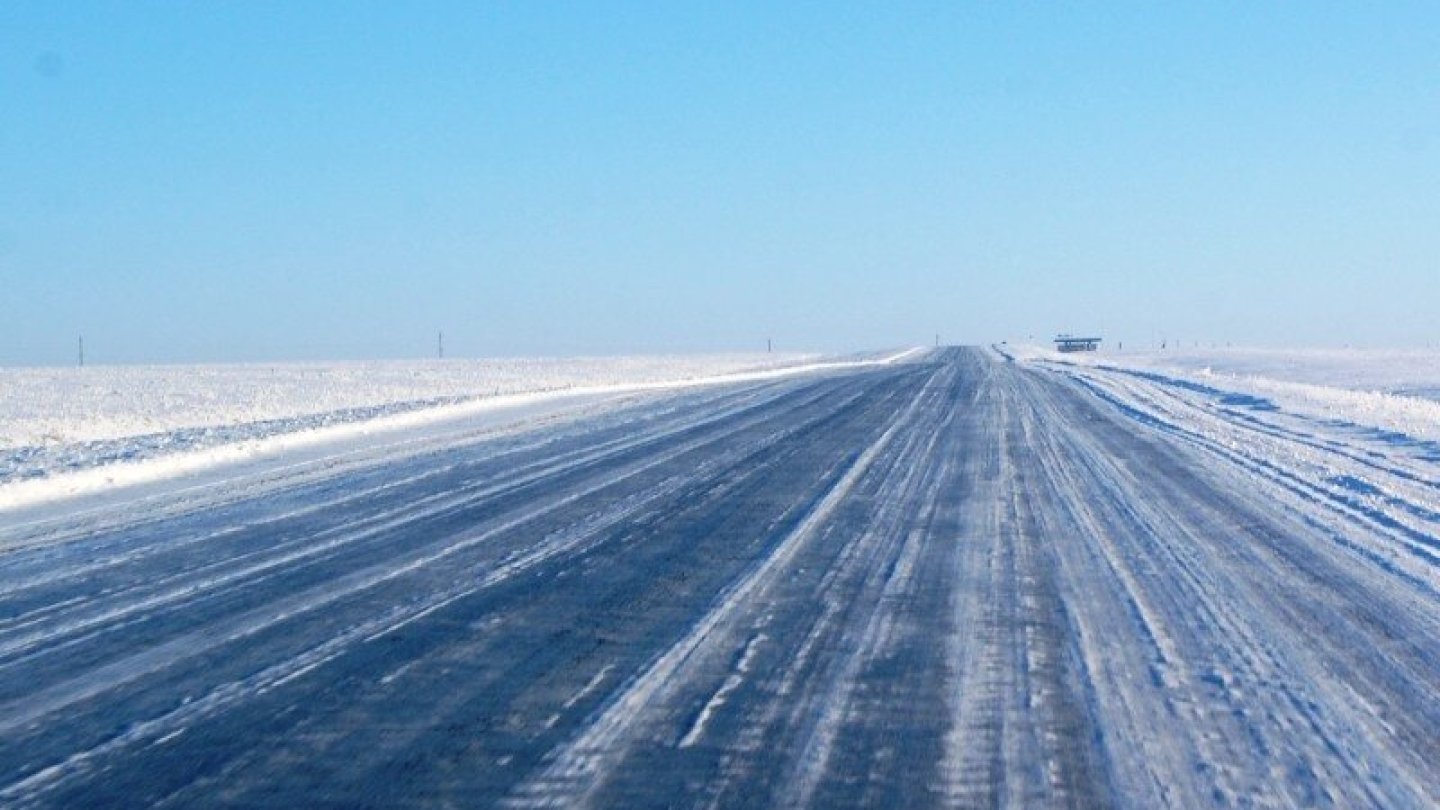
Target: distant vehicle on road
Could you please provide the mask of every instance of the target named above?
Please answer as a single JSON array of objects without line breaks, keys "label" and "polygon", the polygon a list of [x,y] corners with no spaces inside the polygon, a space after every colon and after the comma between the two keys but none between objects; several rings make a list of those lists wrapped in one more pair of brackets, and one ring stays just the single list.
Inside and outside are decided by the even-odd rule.
[{"label": "distant vehicle on road", "polygon": [[1102,339],[1098,337],[1078,337],[1060,333],[1054,340],[1058,351],[1065,352],[1096,351]]}]

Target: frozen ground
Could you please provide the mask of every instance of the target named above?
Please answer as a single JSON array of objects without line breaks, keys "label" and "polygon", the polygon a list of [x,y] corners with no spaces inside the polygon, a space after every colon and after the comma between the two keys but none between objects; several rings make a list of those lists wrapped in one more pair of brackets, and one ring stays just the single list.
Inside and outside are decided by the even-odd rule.
[{"label": "frozen ground", "polygon": [[767,369],[790,368],[814,363],[814,356],[791,354],[733,354],[725,355],[369,362],[365,363],[124,366],[77,368],[0,368],[0,504],[5,485],[113,465],[165,458],[216,448],[235,449],[267,438],[305,434],[341,425],[360,426],[411,412],[438,413],[448,406],[519,395],[625,386],[670,384]]},{"label": "frozen ground", "polygon": [[1387,350],[1367,349],[1301,349],[1192,347],[1166,350],[1116,351],[1107,348],[1093,354],[1064,356],[1070,359],[1081,357],[1133,367],[1180,370],[1202,374],[1221,374],[1233,377],[1250,377],[1358,391],[1440,398],[1440,349]]},{"label": "frozen ground", "polygon": [[8,807],[815,807],[1277,807],[1432,808],[1440,805],[1440,446],[1410,435],[1298,412],[1263,397],[1153,369],[1064,365],[957,348],[876,364],[634,395],[625,405],[503,433],[464,418],[384,452],[258,484],[241,471],[203,485],[190,476],[118,501],[80,497],[45,517],[0,510],[0,805]]},{"label": "frozen ground", "polygon": [[1095,353],[1060,354],[1045,347],[1019,345],[1000,348],[1022,360],[1073,367],[1125,369],[1263,398],[1286,410],[1318,419],[1336,419],[1404,433],[1416,438],[1440,441],[1440,350],[1282,349],[1231,348],[1185,348],[1162,351],[1115,351],[1107,348]]},{"label": "frozen ground", "polygon": [[253,425],[310,418],[316,421],[348,421],[374,411],[394,411],[477,397],[620,383],[660,382],[795,364],[814,358],[795,354],[734,354],[720,355],[398,361],[324,363],[127,366],[75,368],[0,368],[0,448],[68,444],[224,426]]}]

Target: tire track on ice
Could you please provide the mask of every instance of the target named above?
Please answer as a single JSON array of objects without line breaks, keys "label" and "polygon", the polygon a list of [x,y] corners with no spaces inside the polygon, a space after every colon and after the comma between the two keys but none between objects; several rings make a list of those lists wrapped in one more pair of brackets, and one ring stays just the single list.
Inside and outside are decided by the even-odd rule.
[{"label": "tire track on ice", "polygon": [[[145,577],[132,587],[103,593],[105,600],[122,603],[122,608],[89,620],[70,620],[80,629],[126,615],[125,601],[133,601],[133,592],[158,591],[136,609],[148,610],[177,597],[195,593],[194,580],[206,571],[223,569],[257,556],[263,560],[251,568],[212,580],[221,585],[255,571],[262,571],[339,548],[352,540],[361,540],[415,520],[441,517],[485,499],[508,495],[561,474],[600,466],[621,454],[641,450],[689,432],[709,428],[730,419],[749,416],[750,421],[730,426],[739,431],[766,419],[766,414],[754,415],[763,404],[750,403],[717,413],[705,413],[674,425],[660,425],[658,430],[616,439],[500,471],[506,477],[496,480],[484,478],[407,501],[399,507],[359,515],[336,515],[342,522],[317,530],[312,526],[297,526],[292,537],[267,538],[263,546],[249,552],[187,568],[164,578]],[[447,465],[327,503],[328,507],[344,506],[408,484],[434,480],[458,465]],[[13,625],[0,632],[0,658],[25,647],[34,638],[8,638],[27,623],[28,613],[12,617]],[[303,509],[245,527],[251,534],[266,535],[271,527],[313,510]],[[79,570],[65,575],[75,577],[93,577],[96,564],[82,561]],[[71,607],[95,612],[101,609],[100,600],[93,599]],[[163,534],[158,540],[148,539],[142,551],[174,542]],[[0,595],[29,586],[27,580],[16,577]],[[53,627],[38,637],[56,638],[65,631]],[[187,585],[167,594],[164,589],[176,581]],[[316,543],[329,535],[342,535],[334,543]],[[513,451],[482,460],[487,463],[509,457]],[[214,538],[214,532],[201,534],[203,539]],[[539,448],[548,442],[543,440],[530,445]],[[51,572],[41,577],[47,579],[58,575]],[[350,531],[355,537],[342,536]]]},{"label": "tire track on ice", "polygon": [[[587,522],[580,531],[546,539],[538,546],[504,560],[477,582],[467,582],[457,589],[433,591],[423,600],[410,602],[346,629],[324,642],[241,680],[216,686],[205,699],[192,700],[165,716],[138,724],[124,734],[10,786],[0,793],[0,799],[24,797],[30,801],[61,786],[65,781],[94,771],[90,764],[148,740],[171,738],[189,725],[221,712],[234,703],[288,684],[335,659],[353,645],[376,640],[400,628],[425,619],[461,599],[497,585],[564,554],[584,553],[587,543],[603,530],[617,525],[661,499],[675,495],[683,486],[711,488],[706,482],[727,480],[730,487],[744,479],[728,476],[727,470],[742,466],[750,475],[768,466],[767,449],[795,435],[821,428],[848,411],[871,383],[832,386],[827,394],[801,399],[805,407],[791,407],[742,424],[733,429],[674,448],[630,470],[613,471],[607,481],[593,483],[581,492],[571,492],[541,511],[532,510],[509,523],[453,542],[438,553],[445,558],[456,552],[458,544],[469,546],[533,520],[541,512],[555,511],[649,469],[666,464],[684,466],[683,454],[718,445],[724,452],[646,489],[644,497],[627,499],[622,510],[609,510],[601,520]],[[175,641],[187,653],[217,637],[224,644],[258,633],[260,629],[330,604],[360,588],[396,578],[405,572],[392,569],[370,578],[295,608],[272,609],[264,622],[247,615],[234,620],[234,635],[207,628],[203,637],[190,636]],[[744,430],[763,434],[758,441],[733,441]],[[110,672],[97,679],[106,688],[115,685]],[[12,726],[24,719],[5,713]],[[27,714],[43,714],[31,703]],[[790,422],[777,430],[773,422]],[[410,564],[435,562],[433,557]],[[71,694],[67,703],[84,696]],[[45,706],[52,713],[61,706]]]},{"label": "tire track on ice", "polygon": [[[1285,614],[1270,593],[1289,576],[1272,579],[1256,573],[1304,570],[1263,554],[1268,545],[1217,545],[1216,528],[1225,526],[1226,509],[1234,509],[1241,486],[1205,490],[1170,458],[1155,456],[1152,469],[1165,474],[1138,477],[1115,459],[1136,457],[1143,444],[1130,438],[1121,446],[1099,444],[1107,434],[1093,427],[1056,432],[1056,441],[1045,444],[1042,468],[1056,477],[1055,491],[1070,494],[1073,515],[1097,545],[1157,644],[1155,687],[1175,720],[1198,732],[1170,741],[1198,746],[1165,768],[1174,789],[1186,757],[1205,764],[1204,778],[1165,801],[1184,804],[1210,800],[1207,787],[1220,785],[1231,799],[1284,790],[1297,802],[1359,802],[1371,806],[1410,802],[1426,792],[1410,775],[1386,766],[1400,753],[1372,747],[1387,733],[1353,711],[1354,699],[1334,690],[1327,672],[1343,655],[1317,658],[1293,638],[1324,638],[1313,623],[1292,615],[1285,630],[1267,623]],[[1073,424],[1086,410],[1070,397],[1062,403],[1058,387],[1046,387],[1038,401],[1040,424]],[[1272,504],[1248,508],[1251,537],[1257,526],[1271,527]],[[1285,536],[1280,529],[1266,528],[1269,542]],[[1388,590],[1384,581],[1368,587],[1372,594]],[[1123,740],[1146,739],[1141,728]],[[1151,759],[1159,745],[1148,747],[1141,757]],[[1105,655],[1095,651],[1092,657],[1101,666]],[[1220,576],[1228,568],[1241,576]],[[1272,771],[1284,763],[1283,777]],[[1357,740],[1356,728],[1369,730]],[[1298,661],[1310,665],[1296,672]]]},{"label": "tire track on ice", "polygon": [[[321,593],[300,594],[267,605],[259,615],[240,615],[220,627],[210,626],[47,689],[0,708],[0,731],[8,734],[33,725],[44,716],[150,673],[156,666],[173,666],[177,661],[195,657],[219,645],[237,643],[268,628],[322,608],[362,590],[398,578],[422,566],[429,565],[648,470],[705,447],[721,444],[743,429],[755,429],[757,423],[746,423],[727,433],[698,440],[646,461],[632,470],[612,472],[608,478],[485,531],[450,540],[441,550],[397,568],[392,563],[349,575],[341,583],[330,582]],[[766,437],[760,444],[740,444],[721,456],[649,490],[646,496],[571,535],[550,538],[535,548],[503,560],[476,582],[461,576],[462,585],[395,608],[377,618],[358,624],[327,641],[266,669],[259,675],[213,689],[213,699],[189,702],[166,717],[138,724],[131,732],[95,749],[73,756],[76,763],[109,754],[157,735],[172,733],[173,727],[208,715],[252,693],[263,693],[309,672],[342,653],[351,643],[375,640],[478,591],[493,587],[561,554],[583,550],[583,543],[686,485],[756,455],[790,435],[824,422],[859,395],[853,392],[840,398],[840,405]],[[32,795],[62,772],[70,772],[76,768],[56,766],[0,791],[0,799]]]},{"label": "tire track on ice", "polygon": [[644,672],[629,682],[580,736],[556,752],[542,772],[519,786],[507,804],[516,807],[585,807],[611,768],[628,750],[627,738],[647,707],[665,701],[684,680],[683,671],[697,659],[722,625],[728,622],[756,595],[770,585],[804,544],[811,540],[863,476],[911,420],[923,398],[919,394],[871,445],[864,450],[793,531],[774,548],[770,555],[717,598],[712,608],[699,619],[689,632],[656,659]]},{"label": "tire track on ice", "polygon": [[[178,604],[193,605],[197,598],[235,583],[251,588],[264,584],[268,572],[292,572],[295,562],[327,562],[333,554],[369,540],[383,540],[395,530],[419,521],[443,518],[488,499],[514,494],[556,476],[602,466],[619,455],[638,451],[698,429],[705,429],[737,414],[724,413],[666,429],[658,434],[617,440],[595,449],[543,460],[515,471],[514,477],[495,483],[485,481],[446,490],[356,518],[317,533],[301,527],[293,538],[284,539],[249,553],[176,572],[106,596],[118,606],[108,609],[94,599],[73,604],[75,618],[52,612],[52,623],[26,633],[13,632],[30,625],[21,623],[0,634],[0,670],[42,643],[48,653],[83,642],[94,635],[85,631],[111,631],[132,615],[153,618],[157,609]],[[669,450],[673,456],[718,443],[775,417],[765,412],[728,427],[728,432]],[[663,463],[665,457],[647,460],[623,475],[603,470],[601,483],[585,493],[589,494]],[[155,592],[136,600],[132,590]],[[376,567],[389,568],[396,561],[387,559]],[[211,570],[219,573],[207,579],[203,578]]]}]

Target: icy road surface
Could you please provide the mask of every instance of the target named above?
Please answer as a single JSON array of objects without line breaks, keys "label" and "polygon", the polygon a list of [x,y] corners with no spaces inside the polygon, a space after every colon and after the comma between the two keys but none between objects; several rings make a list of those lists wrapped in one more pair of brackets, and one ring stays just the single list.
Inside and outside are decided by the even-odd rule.
[{"label": "icy road surface", "polygon": [[1034,368],[976,350],[946,350],[909,363],[683,393],[520,434],[458,443],[252,496],[176,494],[0,528],[0,806],[331,807],[1254,806],[1433,807],[1440,803],[1440,454],[1403,436],[1299,418],[1261,402],[1119,371]]}]

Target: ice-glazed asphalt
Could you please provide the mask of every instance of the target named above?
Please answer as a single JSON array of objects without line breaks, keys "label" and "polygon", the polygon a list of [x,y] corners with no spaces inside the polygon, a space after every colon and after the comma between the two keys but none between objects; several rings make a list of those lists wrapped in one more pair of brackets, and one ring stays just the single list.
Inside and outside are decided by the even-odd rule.
[{"label": "ice-glazed asphalt", "polygon": [[462,444],[248,498],[106,510],[11,530],[0,560],[0,806],[104,807],[1157,807],[1248,806],[1433,807],[1440,803],[1440,601],[1426,518],[1406,535],[1369,511],[1324,499],[1234,446],[1214,446],[1078,377],[1009,363],[988,351],[951,349],[890,366],[686,393],[563,425]]}]

